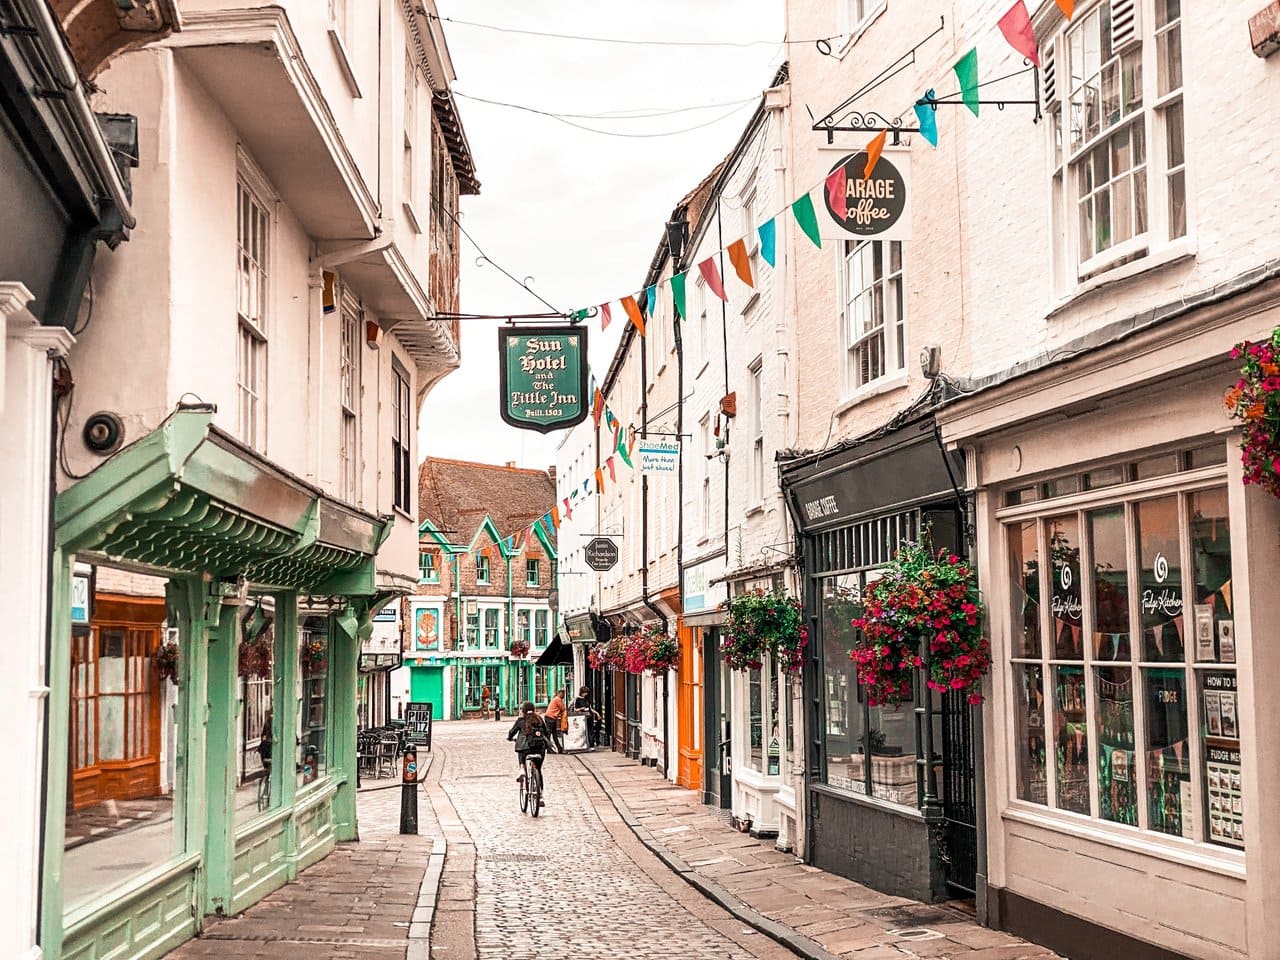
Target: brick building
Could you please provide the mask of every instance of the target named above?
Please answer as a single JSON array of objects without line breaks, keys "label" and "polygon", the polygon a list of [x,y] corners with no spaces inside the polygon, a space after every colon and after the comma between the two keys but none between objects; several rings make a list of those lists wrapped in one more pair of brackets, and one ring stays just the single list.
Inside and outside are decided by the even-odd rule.
[{"label": "brick building", "polygon": [[[555,472],[427,457],[419,471],[419,585],[405,603],[404,666],[393,678],[393,700],[434,703],[437,718],[454,719],[480,715],[482,689],[487,686],[505,714],[528,699],[543,707],[563,682],[563,668],[537,666],[534,661],[555,635],[555,615],[549,597],[555,585],[557,557],[555,530],[540,522],[554,504]],[[528,652],[511,649],[524,643]]]}]

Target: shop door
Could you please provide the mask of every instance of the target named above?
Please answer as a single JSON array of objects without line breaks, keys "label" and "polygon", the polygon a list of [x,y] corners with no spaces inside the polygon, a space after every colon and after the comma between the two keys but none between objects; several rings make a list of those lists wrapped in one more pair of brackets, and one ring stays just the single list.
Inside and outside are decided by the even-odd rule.
[{"label": "shop door", "polygon": [[729,702],[727,686],[729,674],[722,666],[719,650],[720,641],[719,629],[712,627],[704,632],[702,645],[704,713],[704,740],[706,751],[704,757],[703,802],[724,809],[730,809],[732,802],[732,782],[730,736],[727,712]]},{"label": "shop door", "polygon": [[156,795],[159,791],[160,704],[162,697],[153,659],[161,638],[159,626],[101,622],[72,638],[71,718],[72,772],[69,801],[74,811],[108,800],[125,800]]},{"label": "shop door", "polygon": [[942,856],[948,888],[959,897],[971,897],[975,895],[977,864],[977,814],[976,810],[972,712],[964,693],[946,693],[942,698],[943,763],[943,810],[945,822]]},{"label": "shop door", "polygon": [[701,630],[681,626],[678,631],[679,637],[680,662],[678,672],[678,759],[677,782],[688,789],[700,789],[703,776],[703,733],[702,704],[703,700],[700,640]]},{"label": "shop door", "polygon": [[612,749],[616,752],[625,753],[627,746],[627,703],[626,692],[628,685],[624,676],[619,683],[619,675],[615,670],[612,674],[613,701],[612,705],[613,721],[613,736]]}]

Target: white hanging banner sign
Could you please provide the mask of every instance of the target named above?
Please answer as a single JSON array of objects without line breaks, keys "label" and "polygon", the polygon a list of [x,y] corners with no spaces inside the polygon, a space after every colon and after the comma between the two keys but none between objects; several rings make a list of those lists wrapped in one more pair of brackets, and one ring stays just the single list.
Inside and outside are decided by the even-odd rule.
[{"label": "white hanging banner sign", "polygon": [[821,196],[819,207],[819,233],[824,240],[907,240],[911,239],[910,156],[908,151],[886,149],[878,159],[869,177],[865,176],[868,157],[865,150],[846,155],[829,169],[827,180],[817,191]]},{"label": "white hanging banner sign", "polygon": [[665,440],[641,439],[637,442],[638,468],[642,474],[676,476],[678,472],[680,445],[678,440]]}]

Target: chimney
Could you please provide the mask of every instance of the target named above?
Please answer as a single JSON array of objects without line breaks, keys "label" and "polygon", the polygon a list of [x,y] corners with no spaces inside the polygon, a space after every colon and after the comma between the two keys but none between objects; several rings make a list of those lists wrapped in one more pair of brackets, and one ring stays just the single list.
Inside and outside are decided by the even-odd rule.
[{"label": "chimney", "polygon": [[505,467],[510,469],[516,467],[516,461],[512,460],[505,463]]},{"label": "chimney", "polygon": [[556,469],[555,465],[550,465],[547,470],[548,475],[553,484],[555,483],[556,479]]}]

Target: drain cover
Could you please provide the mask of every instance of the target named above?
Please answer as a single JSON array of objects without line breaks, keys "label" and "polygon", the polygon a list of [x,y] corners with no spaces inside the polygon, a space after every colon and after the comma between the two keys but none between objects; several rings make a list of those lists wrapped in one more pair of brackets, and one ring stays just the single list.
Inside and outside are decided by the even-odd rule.
[{"label": "drain cover", "polygon": [[517,853],[511,853],[509,854],[495,854],[481,858],[491,862],[545,862],[549,860],[548,856],[539,854]]},{"label": "drain cover", "polygon": [[943,933],[925,928],[906,928],[886,931],[888,936],[900,941],[918,942],[939,939],[943,938]]}]

